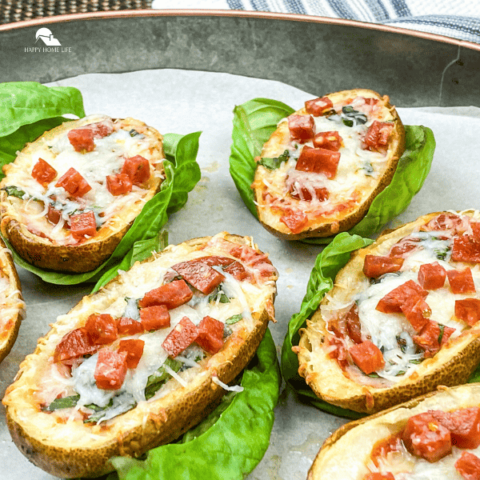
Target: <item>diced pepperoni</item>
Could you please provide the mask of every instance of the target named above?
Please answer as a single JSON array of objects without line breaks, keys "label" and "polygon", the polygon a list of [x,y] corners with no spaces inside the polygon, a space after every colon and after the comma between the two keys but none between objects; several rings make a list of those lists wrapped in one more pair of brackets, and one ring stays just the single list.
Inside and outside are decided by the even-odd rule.
[{"label": "diced pepperoni", "polygon": [[451,434],[452,444],[460,448],[476,449],[480,444],[480,407],[472,407],[457,410],[452,412],[447,412],[436,410],[429,411],[443,426],[449,430]]},{"label": "diced pepperoni", "polygon": [[88,317],[85,327],[92,341],[96,345],[102,345],[111,343],[116,340],[118,336],[117,323],[110,314],[93,314]]},{"label": "diced pepperoni", "polygon": [[334,152],[321,148],[313,148],[308,146],[304,146],[298,159],[295,169],[301,171],[319,173],[323,174],[328,178],[334,178],[337,172],[338,164],[341,156],[339,152]]},{"label": "diced pepperoni", "polygon": [[321,148],[333,151],[338,152],[342,145],[343,140],[338,131],[329,131],[327,132],[321,132],[315,135],[313,142],[315,148]]},{"label": "diced pepperoni", "polygon": [[73,129],[68,132],[68,138],[70,143],[73,147],[76,152],[91,152],[95,149],[94,136],[92,129],[86,128],[82,128],[78,129]]},{"label": "diced pepperoni", "polygon": [[201,257],[196,259],[196,261],[203,263],[206,265],[211,266],[220,266],[224,267],[230,265],[234,262],[235,262],[235,259],[228,257],[211,256],[207,256],[205,257]]},{"label": "diced pepperoni", "polygon": [[150,165],[149,161],[140,155],[136,155],[136,156],[126,159],[122,168],[121,174],[127,174],[131,181],[135,185],[140,186],[146,182],[150,177]]},{"label": "diced pepperoni", "polygon": [[341,368],[347,368],[348,364],[345,347],[343,342],[335,337],[332,336],[328,338],[328,347],[329,351],[327,357],[332,359],[336,359],[339,364]]},{"label": "diced pepperoni", "polygon": [[162,345],[165,351],[173,358],[174,358],[192,344],[198,336],[198,329],[189,318],[185,316],[180,321],[168,335]]},{"label": "diced pepperoni", "polygon": [[155,331],[160,329],[165,328],[170,326],[170,315],[168,310],[165,305],[159,305],[155,306],[152,306],[140,309],[140,314],[141,322],[146,332],[147,331]]},{"label": "diced pepperoni", "polygon": [[425,298],[429,293],[412,280],[409,280],[404,284],[394,289],[379,301],[375,310],[385,313],[402,313],[401,307],[408,298],[415,296]]},{"label": "diced pepperoni", "polygon": [[233,276],[236,280],[240,281],[244,280],[249,277],[248,273],[240,262],[235,261],[228,266],[224,268],[224,272],[228,273]]},{"label": "diced pepperoni", "polygon": [[345,316],[346,326],[348,335],[354,343],[358,344],[362,343],[361,325],[358,314],[358,309],[356,305],[354,305]]},{"label": "diced pepperoni", "polygon": [[193,297],[193,293],[184,280],[177,280],[150,291],[140,300],[139,305],[142,308],[158,305],[165,305],[170,310],[178,307],[188,302]]},{"label": "diced pepperoni", "polygon": [[365,275],[370,278],[376,278],[387,273],[391,273],[399,271],[404,263],[404,259],[385,256],[366,255],[364,263],[363,271]]},{"label": "diced pepperoni", "polygon": [[465,230],[464,220],[459,216],[455,214],[441,214],[429,221],[426,225],[421,228],[422,231],[447,231],[452,230],[452,233],[455,234]]},{"label": "diced pepperoni", "polygon": [[384,473],[376,472],[373,472],[366,474],[363,480],[395,480],[395,478],[391,472]]},{"label": "diced pepperoni", "polygon": [[60,221],[61,215],[61,211],[55,209],[50,203],[48,209],[47,217],[50,222],[55,225]]},{"label": "diced pepperoni", "polygon": [[379,101],[378,99],[372,98],[364,98],[365,104],[371,106],[372,106],[376,105]]},{"label": "diced pepperoni", "polygon": [[418,248],[418,244],[422,239],[413,237],[414,238],[405,237],[395,245],[394,245],[390,251],[389,256],[394,257],[404,257],[405,254],[417,248]]},{"label": "diced pepperoni", "polygon": [[308,224],[308,218],[306,214],[300,210],[296,211],[292,210],[288,210],[284,215],[280,217],[280,221],[288,227],[292,233],[297,234],[303,231],[304,227]]},{"label": "diced pepperoni", "polygon": [[432,463],[437,461],[451,453],[452,444],[450,432],[443,426],[429,413],[423,413],[410,417],[403,433],[403,441],[408,451],[413,455],[423,458]]},{"label": "diced pepperoni", "polygon": [[384,367],[385,363],[382,353],[378,347],[368,340],[349,348],[349,352],[356,365],[367,375],[382,369]]},{"label": "diced pepperoni", "polygon": [[70,360],[86,355],[90,355],[96,352],[100,348],[93,343],[85,327],[81,327],[70,332],[65,335],[56,347],[54,355],[54,362],[61,362],[65,363]]},{"label": "diced pepperoni", "polygon": [[213,291],[219,284],[225,280],[225,276],[204,263],[194,260],[192,261],[183,262],[172,266],[171,268],[178,273],[190,284],[205,295],[212,293]]},{"label": "diced pepperoni", "polygon": [[70,217],[71,233],[75,240],[80,240],[87,236],[92,238],[96,233],[96,222],[95,217],[93,211],[89,211],[81,214],[74,215]]},{"label": "diced pepperoni", "polygon": [[312,139],[315,133],[315,123],[313,117],[309,115],[290,115],[288,118],[288,123],[290,134],[292,139],[304,142]]},{"label": "diced pepperoni", "polygon": [[455,316],[459,319],[465,322],[470,326],[475,325],[480,319],[480,300],[475,298],[466,298],[468,299],[456,300],[455,303]]},{"label": "diced pepperoni", "polygon": [[222,348],[223,344],[224,324],[221,322],[209,316],[205,316],[198,326],[198,335],[195,341],[199,345],[210,354],[215,354]]},{"label": "diced pepperoni", "polygon": [[94,138],[102,138],[109,135],[113,132],[113,123],[109,120],[107,120],[107,121],[95,123],[90,125],[85,128],[89,128],[93,131]]},{"label": "diced pepperoni", "polygon": [[388,145],[388,140],[393,130],[394,125],[391,123],[379,122],[376,119],[368,129],[364,139],[364,142],[370,150],[379,150],[379,148],[384,147]]},{"label": "diced pepperoni", "polygon": [[473,239],[477,242],[480,242],[480,222],[470,222],[470,227],[471,225]]},{"label": "diced pepperoni", "polygon": [[435,290],[443,287],[445,282],[446,276],[446,270],[437,262],[430,264],[422,264],[419,269],[418,280],[419,284],[426,290]]},{"label": "diced pepperoni", "polygon": [[119,343],[118,353],[127,352],[126,363],[128,368],[133,369],[137,367],[143,353],[144,347],[145,342],[140,339],[129,339],[125,340],[121,340]]},{"label": "diced pepperoni", "polygon": [[310,188],[303,186],[299,187],[294,183],[292,183],[289,192],[292,197],[299,200],[310,201],[313,199],[311,190],[314,190],[314,195],[317,200],[321,202],[327,200],[329,197],[329,193],[327,189],[322,187],[316,188],[318,187]]},{"label": "diced pepperoni", "polygon": [[305,102],[305,108],[308,113],[314,116],[322,116],[327,112],[333,110],[333,104],[331,100],[327,97],[322,97],[311,100]]},{"label": "diced pepperoni", "polygon": [[465,480],[480,480],[480,458],[474,454],[470,452],[463,452],[459,459],[455,462],[455,466],[456,470],[460,473]]},{"label": "diced pepperoni", "polygon": [[455,329],[447,326],[441,325],[434,321],[430,320],[421,331],[420,335],[413,336],[414,343],[424,350],[424,354],[425,358],[433,357],[448,340],[455,331]]},{"label": "diced pepperoni", "polygon": [[123,317],[117,320],[117,330],[119,335],[133,335],[144,332],[143,324],[139,321],[127,317]]},{"label": "diced pepperoni", "polygon": [[110,193],[115,196],[122,195],[128,193],[132,190],[132,182],[127,174],[120,173],[115,175],[110,175],[106,177],[107,188]]},{"label": "diced pepperoni", "polygon": [[452,261],[463,262],[480,263],[480,242],[476,241],[473,236],[464,235],[454,238],[452,250]]},{"label": "diced pepperoni", "polygon": [[401,309],[404,314],[409,322],[417,333],[421,331],[429,321],[432,312],[431,309],[424,299],[423,297],[414,296],[406,299],[405,303],[402,304]]},{"label": "diced pepperoni", "polygon": [[34,166],[32,172],[32,176],[36,181],[42,185],[48,184],[57,176],[57,172],[49,163],[45,161],[40,157],[38,161]]},{"label": "diced pepperoni", "polygon": [[373,448],[371,453],[371,457],[374,464],[378,467],[379,465],[378,459],[387,456],[389,452],[394,452],[398,451],[402,449],[401,438],[401,433],[389,437],[376,443]]},{"label": "diced pepperoni", "polygon": [[72,167],[59,179],[55,185],[57,187],[63,187],[67,193],[74,197],[82,197],[91,190],[91,186],[88,183],[79,172]]},{"label": "diced pepperoni", "polygon": [[104,390],[116,390],[120,389],[124,381],[127,371],[127,352],[117,352],[106,349],[99,350],[98,358],[94,374],[97,387]]},{"label": "diced pepperoni", "polygon": [[475,293],[476,291],[471,269],[467,267],[463,270],[448,270],[447,274],[450,285],[451,291],[455,294],[471,293]]}]

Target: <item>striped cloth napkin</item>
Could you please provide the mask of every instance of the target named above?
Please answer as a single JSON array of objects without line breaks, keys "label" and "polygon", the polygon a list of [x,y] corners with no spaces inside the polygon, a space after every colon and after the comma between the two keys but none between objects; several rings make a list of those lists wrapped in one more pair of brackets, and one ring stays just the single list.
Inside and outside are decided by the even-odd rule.
[{"label": "striped cloth napkin", "polygon": [[151,8],[162,9],[211,9],[244,10],[290,13],[349,19],[400,27],[452,37],[463,40],[480,43],[480,0],[154,0]]}]

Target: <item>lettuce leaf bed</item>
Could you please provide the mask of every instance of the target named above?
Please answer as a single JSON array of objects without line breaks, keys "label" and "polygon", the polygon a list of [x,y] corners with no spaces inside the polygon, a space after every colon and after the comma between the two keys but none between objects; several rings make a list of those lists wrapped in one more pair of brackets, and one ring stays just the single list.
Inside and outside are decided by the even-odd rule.
[{"label": "lettuce leaf bed", "polygon": [[[336,236],[330,244],[318,255],[307,286],[307,291],[301,305],[300,312],[292,316],[282,348],[281,365],[282,374],[289,386],[304,400],[319,409],[339,416],[356,419],[367,415],[332,405],[318,398],[298,373],[299,364],[297,356],[292,350],[292,346],[299,344],[299,330],[305,327],[307,319],[311,318],[319,306],[326,293],[333,288],[335,277],[350,259],[351,253],[359,249],[369,246],[374,241],[344,232]],[[480,365],[469,379],[469,383],[480,381]]]},{"label": "lettuce leaf bed", "polygon": [[[33,266],[18,255],[6,240],[7,246],[12,250],[14,260],[17,264],[35,274],[48,283],[64,285],[72,285],[90,281],[97,281],[101,278],[113,278],[121,265],[126,266],[129,252],[143,251],[145,256],[151,255],[158,242],[158,233],[168,220],[168,215],[180,210],[185,204],[189,193],[201,178],[200,168],[195,160],[198,152],[200,131],[186,135],[168,134],[164,135],[164,148],[166,159],[163,164],[166,176],[158,193],[146,203],[131,227],[122,239],[109,259],[96,269],[90,272],[78,274],[55,272]],[[0,83],[0,114],[6,121],[0,128],[0,167],[15,160],[16,152],[48,130],[69,120],[61,115],[72,114],[81,117],[85,116],[81,92],[72,87],[47,87],[35,82]]]},{"label": "lettuce leaf bed", "polygon": [[[349,233],[364,236],[370,236],[404,210],[421,188],[430,170],[435,148],[435,141],[432,130],[423,126],[413,126],[405,125],[406,149],[399,161],[396,171],[389,186],[384,189],[374,200],[365,216]],[[275,130],[279,121],[295,112],[292,108],[280,102],[262,98],[257,98],[234,108],[234,114],[230,163],[230,174],[245,204],[252,214],[258,218],[252,190],[249,186],[253,183],[256,167],[255,157],[260,155],[263,145]],[[329,244],[335,237],[305,239],[301,241],[313,244]]]}]

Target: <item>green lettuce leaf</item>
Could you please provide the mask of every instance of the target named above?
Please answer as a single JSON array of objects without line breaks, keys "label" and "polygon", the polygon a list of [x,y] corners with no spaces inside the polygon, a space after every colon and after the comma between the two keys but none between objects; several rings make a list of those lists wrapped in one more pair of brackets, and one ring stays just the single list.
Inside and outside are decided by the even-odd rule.
[{"label": "green lettuce leaf", "polygon": [[[186,433],[179,442],[158,447],[150,451],[145,462],[125,457],[117,457],[111,460],[121,480],[187,479],[204,480],[241,480],[253,470],[263,457],[268,447],[274,419],[274,409],[278,400],[280,378],[275,345],[268,329],[252,362],[243,374],[241,384],[245,389],[233,396],[230,393],[214,412],[195,428]],[[113,474],[108,479],[114,479]]]},{"label": "green lettuce leaf", "polygon": [[364,415],[329,404],[319,399],[307,385],[302,377],[298,373],[299,364],[297,356],[292,350],[292,345],[298,345],[299,339],[299,329],[305,326],[306,322],[318,308],[323,297],[333,286],[334,279],[338,272],[349,260],[352,252],[369,245],[374,242],[369,239],[365,239],[357,235],[353,235],[343,232],[335,237],[331,243],[318,255],[307,286],[307,292],[302,302],[300,312],[292,316],[282,348],[281,366],[283,375],[288,385],[294,389],[298,395],[319,409],[341,416],[352,418],[360,418]]},{"label": "green lettuce leaf", "polygon": [[139,242],[152,239],[154,245],[159,232],[168,220],[168,214],[178,210],[185,204],[189,192],[193,189],[200,178],[200,169],[196,161],[200,132],[196,132],[180,137],[167,134],[164,139],[165,150],[170,152],[170,160],[164,160],[164,166],[166,177],[161,186],[161,190],[151,199],[147,202],[129,230],[117,246],[111,257],[94,271],[78,274],[72,274],[48,271],[31,265],[19,256],[8,243],[8,247],[12,250],[15,262],[22,267],[37,275],[45,281],[52,284],[71,285],[82,283],[88,281],[96,281],[103,275],[107,278],[113,278],[122,262],[129,263],[128,257],[135,246],[138,250],[149,249],[150,243],[136,245]]},{"label": "green lettuce leaf", "polygon": [[[435,140],[432,132],[429,128],[422,126],[407,126],[405,127],[406,139],[406,149],[399,162],[391,184],[376,197],[366,215],[349,233],[364,236],[370,236],[404,210],[410,203],[413,197],[421,188],[430,170],[435,148]],[[234,112],[231,153],[230,158],[230,174],[244,202],[254,216],[257,217],[251,185],[254,179],[256,164],[254,158],[260,154],[263,145],[277,127],[277,123],[283,118],[293,113],[293,109],[282,103],[267,99],[257,98],[234,108]],[[334,237],[327,238],[305,239],[304,242],[315,244],[329,244]]]}]

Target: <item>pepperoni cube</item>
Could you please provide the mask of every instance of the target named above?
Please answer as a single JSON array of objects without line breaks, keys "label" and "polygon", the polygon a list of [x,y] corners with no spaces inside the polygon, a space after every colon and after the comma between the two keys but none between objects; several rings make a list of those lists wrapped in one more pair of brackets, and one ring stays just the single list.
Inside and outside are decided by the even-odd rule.
[{"label": "pepperoni cube", "polygon": [[140,186],[146,182],[150,177],[150,164],[148,160],[138,154],[137,156],[132,157],[125,160],[121,173],[126,174],[134,185]]},{"label": "pepperoni cube", "polygon": [[233,258],[227,257],[211,256],[207,256],[205,257],[201,257],[196,259],[196,261],[203,263],[206,265],[211,266],[223,266],[221,267],[227,266],[231,264],[235,261]]},{"label": "pepperoni cube", "polygon": [[198,329],[189,318],[185,316],[180,321],[168,335],[162,345],[165,351],[173,358],[174,358],[192,344],[198,336]]},{"label": "pepperoni cube", "polygon": [[425,298],[429,293],[412,280],[409,280],[404,284],[394,289],[379,301],[375,310],[385,313],[402,313],[401,307],[406,301],[408,299],[415,296]]},{"label": "pepperoni cube", "polygon": [[81,240],[87,236],[92,238],[96,233],[96,222],[95,217],[93,211],[89,211],[81,214],[74,215],[70,217],[71,231],[72,236],[77,240]]},{"label": "pepperoni cube", "polygon": [[97,387],[104,390],[116,390],[120,389],[124,381],[127,371],[127,352],[116,352],[105,348],[99,351],[98,358],[94,374]]},{"label": "pepperoni cube", "polygon": [[190,284],[205,295],[212,293],[215,288],[222,282],[225,280],[225,276],[206,264],[195,260],[184,262],[172,266],[171,268],[178,273]]},{"label": "pepperoni cube", "polygon": [[403,433],[403,441],[408,451],[413,455],[423,458],[432,463],[436,462],[450,453],[452,448],[451,437],[450,432],[443,426],[429,413],[422,413],[417,415],[410,417]]},{"label": "pepperoni cube", "polygon": [[222,348],[223,344],[224,324],[221,322],[209,316],[205,316],[198,326],[198,335],[195,342],[212,355],[217,353]]},{"label": "pepperoni cube", "polygon": [[166,306],[164,305],[159,305],[155,306],[152,306],[140,309],[140,314],[141,322],[146,332],[147,331],[155,331],[160,329],[165,328],[170,326],[170,315]]},{"label": "pepperoni cube", "polygon": [[333,109],[333,104],[331,100],[327,97],[323,97],[310,100],[305,102],[305,108],[308,113],[314,116],[321,116]]},{"label": "pepperoni cube", "polygon": [[409,298],[401,305],[401,309],[404,314],[409,322],[417,333],[421,331],[429,321],[429,316],[430,318],[432,312],[431,309],[424,299],[423,297],[414,296]]},{"label": "pepperoni cube", "polygon": [[395,245],[391,248],[389,255],[391,257],[403,257],[407,253],[416,249],[421,239],[413,237],[414,238],[405,237]]},{"label": "pepperoni cube", "polygon": [[480,242],[476,241],[472,236],[465,235],[454,238],[452,250],[452,260],[459,262],[463,262],[480,263]]},{"label": "pepperoni cube", "polygon": [[291,136],[293,140],[297,140],[302,143],[311,139],[312,139],[315,133],[315,123],[313,117],[309,115],[290,115],[288,118],[288,125]]},{"label": "pepperoni cube", "polygon": [[404,263],[404,259],[385,256],[366,255],[365,258],[363,271],[366,277],[372,278],[376,278],[387,273],[391,273],[399,271]]},{"label": "pepperoni cube", "polygon": [[380,122],[375,120],[368,129],[364,139],[364,142],[370,150],[377,150],[388,145],[388,140],[393,130],[394,125],[391,123]]},{"label": "pepperoni cube", "polygon": [[224,268],[224,272],[225,272],[233,276],[236,280],[240,281],[244,280],[249,277],[248,273],[240,262],[234,261],[228,266]]},{"label": "pepperoni cube", "polygon": [[466,480],[480,480],[480,458],[474,454],[470,452],[463,452],[459,459],[454,464],[456,469],[462,476]]},{"label": "pepperoni cube", "polygon": [[96,352],[99,348],[92,341],[86,329],[82,327],[67,333],[56,347],[54,354],[54,362],[61,362],[66,363],[70,360],[78,358],[85,355],[90,355]]},{"label": "pepperoni cube", "polygon": [[464,224],[468,221],[462,219],[459,215],[453,214],[441,214],[429,221],[426,225],[421,228],[422,231],[450,231],[454,234],[465,231],[466,225]]},{"label": "pepperoni cube", "polygon": [[461,300],[455,300],[455,316],[459,319],[465,322],[470,326],[475,325],[480,319],[480,300],[475,298],[469,298]]},{"label": "pepperoni cube", "polygon": [[386,457],[390,452],[396,452],[403,449],[401,439],[401,433],[399,433],[388,437],[375,443],[370,456],[374,464],[378,467],[379,463],[378,459]]},{"label": "pepperoni cube", "polygon": [[395,478],[391,472],[383,473],[375,472],[370,473],[366,474],[363,480],[395,480]]},{"label": "pepperoni cube", "polygon": [[345,316],[346,326],[348,335],[354,343],[358,344],[362,343],[361,325],[358,314],[358,309],[356,305],[354,305]]},{"label": "pepperoni cube", "polygon": [[61,215],[61,211],[58,210],[53,207],[52,204],[49,204],[47,216],[47,218],[52,224],[56,225],[60,221]]},{"label": "pepperoni cube", "polygon": [[126,340],[121,340],[119,343],[118,353],[126,352],[127,355],[126,360],[127,368],[132,369],[136,368],[142,356],[145,342],[140,339],[128,339]]},{"label": "pepperoni cube", "polygon": [[476,449],[480,444],[480,408],[476,407],[471,407],[457,410],[452,412],[445,412],[437,410],[429,411],[442,425],[450,431],[452,442],[452,444],[460,448]]},{"label": "pepperoni cube", "polygon": [[308,146],[304,146],[298,159],[295,169],[300,171],[320,173],[331,179],[335,177],[337,170],[341,154],[339,152],[335,152],[321,148],[313,148]]},{"label": "pepperoni cube", "polygon": [[36,181],[42,185],[48,184],[57,176],[57,172],[49,163],[45,161],[40,157],[38,161],[34,166],[32,172],[32,176]]},{"label": "pepperoni cube", "polygon": [[451,291],[455,294],[471,293],[475,293],[476,291],[471,269],[467,267],[463,270],[448,270],[447,274],[450,285]]},{"label": "pepperoni cube", "polygon": [[178,307],[188,302],[193,297],[193,293],[184,280],[177,280],[150,291],[140,300],[139,305],[142,308],[158,305],[165,305],[170,310]]},{"label": "pepperoni cube", "polygon": [[418,277],[418,282],[424,289],[429,290],[435,290],[443,287],[445,282],[446,276],[446,270],[437,262],[430,264],[424,264],[420,266]]},{"label": "pepperoni cube", "polygon": [[102,138],[109,135],[113,132],[113,126],[112,121],[108,120],[107,121],[95,123],[88,126],[92,131],[94,136],[94,138]]},{"label": "pepperoni cube", "polygon": [[94,132],[89,128],[82,128],[78,129],[73,129],[68,132],[68,138],[71,145],[72,145],[76,152],[90,152],[95,149],[94,136]]},{"label": "pepperoni cube", "polygon": [[349,352],[355,364],[367,375],[382,369],[384,367],[385,363],[382,353],[378,347],[368,340],[366,341],[355,345],[349,348]]},{"label": "pepperoni cube", "polygon": [[107,188],[110,193],[115,196],[122,195],[128,193],[132,190],[132,182],[127,174],[120,173],[115,175],[110,175],[106,177]]},{"label": "pepperoni cube", "polygon": [[111,343],[118,338],[117,324],[110,314],[93,314],[88,317],[85,327],[92,341],[96,345],[102,345]]},{"label": "pepperoni cube", "polygon": [[288,210],[284,215],[280,217],[280,221],[288,227],[292,233],[297,234],[303,231],[308,222],[308,217],[304,212],[300,211]]},{"label": "pepperoni cube", "polygon": [[434,321],[429,320],[419,335],[413,336],[414,343],[424,350],[424,354],[425,358],[433,357],[448,340],[455,331],[455,329],[447,326],[441,325]]},{"label": "pepperoni cube", "polygon": [[[312,190],[302,185],[299,189],[294,182],[291,186],[289,193],[292,197],[299,200],[310,201],[313,199],[311,191]],[[315,198],[321,202],[326,200],[329,198],[329,194],[328,189],[320,187],[321,188],[314,187],[313,189]]]},{"label": "pepperoni cube", "polygon": [[123,317],[117,320],[117,330],[119,335],[135,335],[139,333],[143,333],[144,329],[143,324],[139,321],[127,317]]},{"label": "pepperoni cube", "polygon": [[321,132],[315,135],[313,142],[315,148],[321,148],[333,151],[338,152],[342,145],[343,140],[338,131],[329,131],[327,132]]},{"label": "pepperoni cube", "polygon": [[76,197],[81,197],[91,190],[91,187],[88,183],[78,171],[71,167],[58,181],[55,185],[57,187],[63,187],[71,196]]}]

